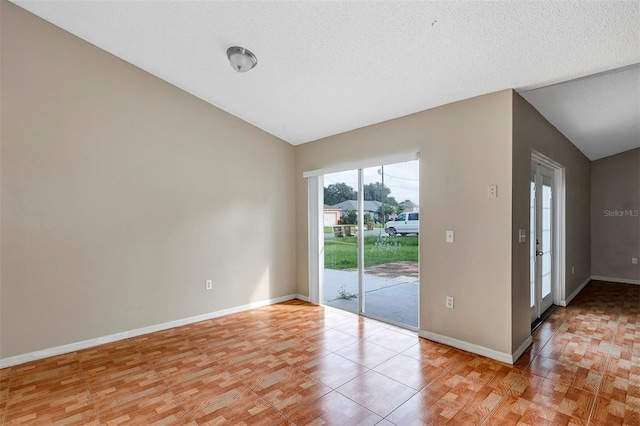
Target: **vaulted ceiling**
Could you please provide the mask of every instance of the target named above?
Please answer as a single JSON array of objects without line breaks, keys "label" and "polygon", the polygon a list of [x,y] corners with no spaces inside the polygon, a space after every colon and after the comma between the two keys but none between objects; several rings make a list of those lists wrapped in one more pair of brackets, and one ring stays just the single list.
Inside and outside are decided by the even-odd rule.
[{"label": "vaulted ceiling", "polygon": [[[640,147],[640,1],[421,1],[336,1],[123,1],[101,0],[49,1],[11,0],[19,6],[231,114],[295,145],[497,90],[515,88],[592,160]],[[247,48],[257,56],[259,65],[248,73],[236,73],[227,62],[226,49],[235,45]]]}]

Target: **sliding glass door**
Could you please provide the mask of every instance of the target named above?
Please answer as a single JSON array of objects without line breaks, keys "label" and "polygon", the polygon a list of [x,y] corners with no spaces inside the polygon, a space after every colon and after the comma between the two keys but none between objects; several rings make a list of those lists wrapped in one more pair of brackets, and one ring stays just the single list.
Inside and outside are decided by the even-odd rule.
[{"label": "sliding glass door", "polygon": [[419,219],[418,160],[324,175],[324,264],[323,303],[413,329],[418,328]]},{"label": "sliding glass door", "polygon": [[324,206],[323,210],[324,232],[324,274],[323,303],[342,309],[357,313],[359,312],[358,270],[358,247],[356,234],[357,220],[357,203],[358,169],[324,176]]}]

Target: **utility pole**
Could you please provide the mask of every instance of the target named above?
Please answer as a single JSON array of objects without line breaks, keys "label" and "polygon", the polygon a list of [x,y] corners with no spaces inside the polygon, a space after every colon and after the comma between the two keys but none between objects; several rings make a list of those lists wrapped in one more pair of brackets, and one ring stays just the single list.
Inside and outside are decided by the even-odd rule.
[{"label": "utility pole", "polygon": [[378,172],[381,176],[381,203],[382,203],[381,207],[382,221],[382,225],[380,233],[381,236],[382,234],[382,229],[383,231],[386,223],[385,216],[384,187],[384,166],[382,165]]}]

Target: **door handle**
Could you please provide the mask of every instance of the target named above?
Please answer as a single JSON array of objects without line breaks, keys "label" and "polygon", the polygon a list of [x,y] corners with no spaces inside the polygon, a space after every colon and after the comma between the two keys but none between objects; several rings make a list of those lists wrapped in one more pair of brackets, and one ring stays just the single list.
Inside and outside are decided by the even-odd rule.
[{"label": "door handle", "polygon": [[543,256],[544,254],[544,252],[542,251],[537,251],[536,249],[536,256]]}]

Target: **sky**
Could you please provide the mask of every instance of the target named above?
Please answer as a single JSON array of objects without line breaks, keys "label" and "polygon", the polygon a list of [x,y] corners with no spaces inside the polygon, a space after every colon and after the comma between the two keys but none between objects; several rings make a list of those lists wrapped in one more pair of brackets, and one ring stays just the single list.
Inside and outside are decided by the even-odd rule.
[{"label": "sky", "polygon": [[[399,202],[408,199],[419,205],[419,160],[406,162],[387,165],[384,166],[384,186],[390,188],[392,196]],[[330,184],[343,182],[357,190],[358,177],[357,170],[328,174],[324,175],[324,186],[326,187]],[[381,181],[380,167],[364,168],[364,184],[367,184]]]}]

